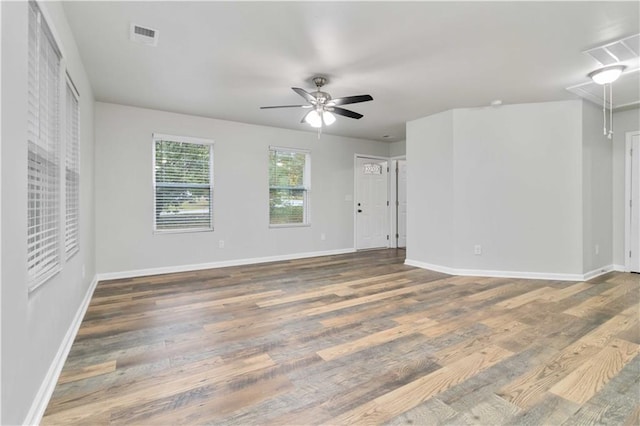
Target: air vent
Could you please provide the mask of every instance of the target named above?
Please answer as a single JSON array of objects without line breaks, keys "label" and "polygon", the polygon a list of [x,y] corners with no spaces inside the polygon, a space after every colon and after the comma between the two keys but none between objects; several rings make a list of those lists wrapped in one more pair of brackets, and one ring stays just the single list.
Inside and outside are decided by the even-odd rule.
[{"label": "air vent", "polygon": [[627,61],[636,58],[640,57],[640,34],[637,34],[602,46],[587,50],[583,52],[589,55],[602,65],[604,66]]},{"label": "air vent", "polygon": [[132,23],[130,27],[130,38],[132,41],[152,46],[156,46],[157,44],[159,33],[157,30],[151,28],[145,27],[138,25]]}]

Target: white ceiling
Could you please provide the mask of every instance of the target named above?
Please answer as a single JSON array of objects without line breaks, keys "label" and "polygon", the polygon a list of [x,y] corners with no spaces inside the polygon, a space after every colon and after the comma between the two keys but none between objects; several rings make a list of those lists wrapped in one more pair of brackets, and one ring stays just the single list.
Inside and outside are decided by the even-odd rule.
[{"label": "white ceiling", "polygon": [[[337,97],[371,93],[375,101],[344,106],[365,115],[360,121],[341,117],[325,133],[378,140],[399,140],[405,138],[405,122],[451,108],[484,106],[499,98],[505,104],[573,99],[578,97],[564,89],[588,81],[586,74],[599,67],[596,61],[581,51],[640,32],[640,2],[221,2],[90,2],[74,1],[63,4],[97,100],[236,121],[310,131],[315,130],[299,122],[306,109],[259,110],[259,106],[297,104],[303,101],[290,87],[314,88],[310,78],[319,74],[330,78],[324,90]],[[131,22],[160,31],[157,48],[131,42],[128,35]]]}]

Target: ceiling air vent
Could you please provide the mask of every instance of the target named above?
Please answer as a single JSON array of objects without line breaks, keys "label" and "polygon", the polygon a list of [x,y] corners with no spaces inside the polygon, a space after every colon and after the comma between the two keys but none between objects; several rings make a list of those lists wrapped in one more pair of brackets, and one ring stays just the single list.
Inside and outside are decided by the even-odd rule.
[{"label": "ceiling air vent", "polygon": [[636,59],[640,56],[640,33],[632,36],[598,47],[584,51],[589,55],[604,66],[627,61],[627,60]]},{"label": "ceiling air vent", "polygon": [[157,44],[159,33],[157,30],[146,27],[140,26],[132,23],[130,27],[130,38],[132,41],[152,46],[156,46]]}]

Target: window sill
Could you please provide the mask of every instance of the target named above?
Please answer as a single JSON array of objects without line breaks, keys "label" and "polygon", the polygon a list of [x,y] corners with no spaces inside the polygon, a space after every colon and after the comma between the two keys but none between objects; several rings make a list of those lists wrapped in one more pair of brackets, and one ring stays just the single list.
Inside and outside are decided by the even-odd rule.
[{"label": "window sill", "polygon": [[44,274],[35,278],[28,286],[28,293],[29,295],[39,288],[59,273],[62,269],[61,265],[57,265],[56,267]]},{"label": "window sill", "polygon": [[162,230],[154,229],[153,233],[155,234],[153,235],[173,234],[192,233],[197,233],[212,232],[215,230],[212,228],[195,228],[193,229],[174,229]]},{"label": "window sill", "polygon": [[66,262],[67,262],[72,258],[78,253],[79,253],[79,249],[78,245],[75,245],[73,246],[67,250],[66,250],[65,254]]},{"label": "window sill", "polygon": [[274,229],[281,228],[294,228],[307,227],[311,227],[311,223],[304,223],[302,224],[270,224],[269,227]]}]

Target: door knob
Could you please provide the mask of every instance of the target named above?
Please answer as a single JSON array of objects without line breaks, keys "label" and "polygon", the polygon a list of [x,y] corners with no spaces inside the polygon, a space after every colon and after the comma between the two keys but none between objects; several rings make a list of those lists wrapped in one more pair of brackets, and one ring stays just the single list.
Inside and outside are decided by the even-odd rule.
[{"label": "door knob", "polygon": [[358,209],[357,212],[360,213],[363,211],[360,209]]}]

